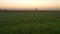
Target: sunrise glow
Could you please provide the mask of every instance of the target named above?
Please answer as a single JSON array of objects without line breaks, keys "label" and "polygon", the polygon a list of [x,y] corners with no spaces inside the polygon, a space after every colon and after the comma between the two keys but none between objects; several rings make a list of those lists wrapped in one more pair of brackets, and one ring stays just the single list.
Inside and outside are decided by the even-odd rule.
[{"label": "sunrise glow", "polygon": [[0,0],[0,8],[42,8],[40,9],[45,8],[45,9],[48,8],[60,8],[60,0]]}]

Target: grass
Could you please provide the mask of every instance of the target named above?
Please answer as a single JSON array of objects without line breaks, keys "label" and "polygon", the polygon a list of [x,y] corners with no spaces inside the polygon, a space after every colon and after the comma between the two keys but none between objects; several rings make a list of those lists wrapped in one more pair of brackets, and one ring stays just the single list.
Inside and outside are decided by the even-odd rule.
[{"label": "grass", "polygon": [[44,12],[41,11],[39,12],[0,12],[0,34],[60,34],[60,11],[42,11]]}]

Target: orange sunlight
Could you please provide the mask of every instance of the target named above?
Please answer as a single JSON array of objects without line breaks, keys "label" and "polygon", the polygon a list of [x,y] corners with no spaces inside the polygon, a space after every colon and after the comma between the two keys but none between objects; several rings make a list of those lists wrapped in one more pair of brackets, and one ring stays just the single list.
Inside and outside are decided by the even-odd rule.
[{"label": "orange sunlight", "polygon": [[49,8],[60,8],[60,0],[0,0],[0,8],[46,8],[44,9]]}]

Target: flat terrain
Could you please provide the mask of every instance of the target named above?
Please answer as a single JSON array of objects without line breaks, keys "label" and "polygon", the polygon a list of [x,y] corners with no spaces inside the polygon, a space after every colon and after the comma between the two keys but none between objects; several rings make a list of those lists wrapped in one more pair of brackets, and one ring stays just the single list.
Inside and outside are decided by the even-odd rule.
[{"label": "flat terrain", "polygon": [[10,11],[12,12],[3,12],[5,11],[2,12],[1,10],[0,15],[0,34],[60,34],[60,11],[34,11],[36,12],[32,11],[31,12],[27,11],[22,11],[24,12],[20,11],[22,12],[16,12],[18,11],[14,12]]}]

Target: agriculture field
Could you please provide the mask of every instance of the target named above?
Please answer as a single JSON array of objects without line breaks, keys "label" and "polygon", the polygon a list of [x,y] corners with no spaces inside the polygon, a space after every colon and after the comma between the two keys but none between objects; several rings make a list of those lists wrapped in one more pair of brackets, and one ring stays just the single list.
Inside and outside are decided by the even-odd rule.
[{"label": "agriculture field", "polygon": [[31,12],[33,11],[29,12],[0,12],[0,34],[60,34],[60,11],[41,11],[35,12],[37,11],[33,12],[35,11]]}]

